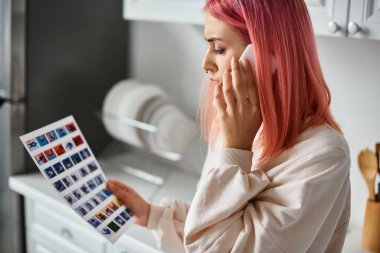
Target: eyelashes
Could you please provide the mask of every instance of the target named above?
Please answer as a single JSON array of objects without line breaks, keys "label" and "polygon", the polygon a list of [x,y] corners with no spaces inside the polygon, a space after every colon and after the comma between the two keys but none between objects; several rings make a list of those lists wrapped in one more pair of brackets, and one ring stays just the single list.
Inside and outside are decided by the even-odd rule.
[{"label": "eyelashes", "polygon": [[225,50],[223,49],[219,50],[214,50],[212,51],[216,54],[223,54]]}]

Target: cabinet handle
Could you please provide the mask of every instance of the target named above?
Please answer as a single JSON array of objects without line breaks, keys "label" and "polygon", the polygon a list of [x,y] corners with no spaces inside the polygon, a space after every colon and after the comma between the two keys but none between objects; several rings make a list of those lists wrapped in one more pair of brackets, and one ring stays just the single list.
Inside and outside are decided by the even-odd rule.
[{"label": "cabinet handle", "polygon": [[332,21],[332,20],[328,22],[328,31],[331,33],[335,33],[340,30],[340,26],[334,21]]},{"label": "cabinet handle", "polygon": [[72,240],[73,238],[73,236],[69,229],[63,228],[62,228],[60,233],[62,237],[67,239]]},{"label": "cabinet handle", "polygon": [[353,35],[354,34],[355,34],[361,30],[361,27],[357,24],[354,22],[349,22],[348,25],[348,32]]}]

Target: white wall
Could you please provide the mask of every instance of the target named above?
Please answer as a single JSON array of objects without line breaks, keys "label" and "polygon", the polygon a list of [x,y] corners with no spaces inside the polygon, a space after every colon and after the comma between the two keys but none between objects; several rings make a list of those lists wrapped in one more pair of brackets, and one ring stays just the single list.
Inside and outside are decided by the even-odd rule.
[{"label": "white wall", "polygon": [[[330,86],[332,94],[332,106],[333,112],[342,127],[351,149],[352,223],[361,225],[364,218],[365,201],[367,197],[367,190],[357,165],[357,156],[360,150],[366,147],[373,149],[376,141],[380,142],[380,41],[349,39],[341,39],[325,37],[317,37],[318,51],[325,77]],[[132,68],[132,76],[143,82],[152,82],[160,85],[175,98],[189,116],[195,118],[198,104],[199,90],[204,78],[204,73],[202,67],[202,59],[207,46],[203,38],[203,27],[199,26],[165,23],[133,22],[130,37],[132,44],[130,59]],[[205,156],[201,156],[197,162],[191,165],[191,170],[200,171],[200,165]]]}]

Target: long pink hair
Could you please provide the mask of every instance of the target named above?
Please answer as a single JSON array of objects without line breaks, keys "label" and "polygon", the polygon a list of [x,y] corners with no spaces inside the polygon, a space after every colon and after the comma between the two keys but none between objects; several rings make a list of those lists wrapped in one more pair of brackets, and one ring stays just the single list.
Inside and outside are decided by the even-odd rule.
[{"label": "long pink hair", "polygon": [[[257,86],[263,121],[263,129],[257,141],[262,148],[261,159],[266,160],[295,144],[299,135],[308,128],[327,124],[340,133],[343,133],[330,112],[331,94],[322,73],[318,58],[312,24],[304,0],[208,0],[204,8],[208,13],[231,26],[238,35],[248,44],[252,43],[255,51],[256,72]],[[213,148],[220,129],[216,119],[216,113],[212,106],[214,82],[208,85],[209,90],[205,96],[206,85],[202,85],[201,96],[205,98],[200,100],[199,106],[202,135]],[[272,76],[271,71],[271,53],[275,56],[277,64],[277,70]],[[306,122],[307,116],[311,116],[310,120]]]}]

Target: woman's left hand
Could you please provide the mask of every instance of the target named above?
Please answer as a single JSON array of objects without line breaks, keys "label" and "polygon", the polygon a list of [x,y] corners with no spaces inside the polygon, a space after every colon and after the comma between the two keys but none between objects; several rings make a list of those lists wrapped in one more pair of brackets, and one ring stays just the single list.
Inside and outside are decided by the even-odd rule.
[{"label": "woman's left hand", "polygon": [[228,70],[225,71],[223,75],[223,85],[219,83],[215,86],[214,95],[214,100],[223,139],[223,146],[226,148],[235,148],[247,150],[251,150],[253,141],[262,122],[262,119],[256,84],[256,80],[249,61],[246,58],[243,62],[243,69],[240,68],[240,65],[235,57],[231,57],[231,65],[232,73]]}]

